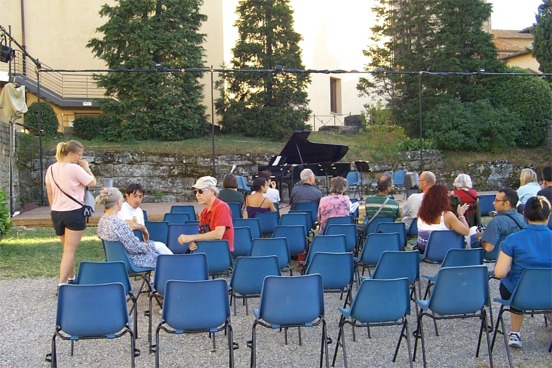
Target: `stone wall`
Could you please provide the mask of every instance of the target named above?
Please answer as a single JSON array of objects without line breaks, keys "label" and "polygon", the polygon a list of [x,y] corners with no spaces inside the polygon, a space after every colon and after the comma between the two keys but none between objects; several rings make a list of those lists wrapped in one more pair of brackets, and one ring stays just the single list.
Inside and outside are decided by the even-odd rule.
[{"label": "stone wall", "polygon": [[[0,123],[0,188],[5,192],[8,197],[8,205],[9,207],[10,185],[10,128],[8,124],[4,123]],[[12,190],[12,199],[14,210],[18,208],[19,188],[18,184],[19,176],[18,170],[15,167],[12,173],[14,184]]]}]

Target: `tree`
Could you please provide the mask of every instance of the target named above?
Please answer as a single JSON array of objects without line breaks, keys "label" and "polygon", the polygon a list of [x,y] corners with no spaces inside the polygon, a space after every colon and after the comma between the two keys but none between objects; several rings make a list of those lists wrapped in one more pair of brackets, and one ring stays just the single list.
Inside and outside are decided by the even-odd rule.
[{"label": "tree", "polygon": [[[305,124],[311,111],[308,108],[308,100],[305,88],[310,82],[310,76],[304,73],[287,73],[285,69],[304,69],[301,59],[301,50],[298,44],[302,37],[293,30],[293,12],[289,6],[289,0],[244,0],[239,3],[237,10],[240,17],[236,23],[239,34],[238,41],[233,49],[232,68],[242,70],[251,70],[224,74],[218,86],[222,92],[222,97],[216,100],[217,113],[222,117],[221,124],[226,132],[276,139],[287,137],[295,130],[302,130],[308,128]],[[269,70],[283,67],[283,72],[259,72],[254,70]]]},{"label": "tree", "polygon": [[[100,11],[100,15],[108,18],[107,22],[96,30],[103,34],[103,38],[94,38],[87,44],[96,56],[104,60],[110,69],[120,69],[120,72],[113,72],[96,76],[99,86],[106,88],[107,100],[102,103],[102,110],[110,121],[109,130],[111,139],[138,140],[154,139],[165,140],[178,140],[200,136],[207,129],[202,87],[199,82],[200,73],[165,73],[162,69],[181,68],[203,68],[204,49],[201,45],[205,38],[199,31],[202,22],[206,20],[206,16],[198,12],[203,0],[118,0],[116,5],[104,5]],[[141,69],[145,72],[124,72],[129,69]]]},{"label": "tree", "polygon": [[[29,107],[27,112],[24,117],[26,126],[30,128],[29,134],[39,136],[39,130],[42,130],[42,135],[47,136],[54,136],[58,130],[58,118],[51,105],[44,102],[36,103],[38,102],[33,102]],[[40,106],[40,122],[39,119],[39,104]]]},{"label": "tree", "polygon": [[[552,0],[543,0],[543,3],[538,8],[538,12],[536,16],[536,22],[530,30],[534,37],[533,44],[533,54],[539,63],[540,65],[539,70],[544,73],[552,73]],[[551,80],[548,82],[552,84]]]}]

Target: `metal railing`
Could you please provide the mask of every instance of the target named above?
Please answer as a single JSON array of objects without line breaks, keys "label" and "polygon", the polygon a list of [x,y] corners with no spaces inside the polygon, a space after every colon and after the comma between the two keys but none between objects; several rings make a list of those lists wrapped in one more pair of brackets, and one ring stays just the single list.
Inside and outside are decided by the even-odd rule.
[{"label": "metal railing", "polygon": [[326,115],[312,114],[310,119],[312,122],[313,131],[315,131],[322,126],[344,126],[344,120],[346,116],[350,116],[350,113],[346,114],[340,113],[332,113],[334,114]]}]

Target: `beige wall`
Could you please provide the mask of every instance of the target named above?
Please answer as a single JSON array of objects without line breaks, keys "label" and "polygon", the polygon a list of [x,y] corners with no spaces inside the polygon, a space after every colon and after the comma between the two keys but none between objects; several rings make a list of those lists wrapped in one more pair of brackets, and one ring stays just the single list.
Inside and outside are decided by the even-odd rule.
[{"label": "beige wall", "polygon": [[529,70],[535,73],[540,73],[539,69],[540,65],[534,57],[530,54],[526,54],[514,57],[505,60],[507,65],[513,67],[513,66],[518,67]]}]

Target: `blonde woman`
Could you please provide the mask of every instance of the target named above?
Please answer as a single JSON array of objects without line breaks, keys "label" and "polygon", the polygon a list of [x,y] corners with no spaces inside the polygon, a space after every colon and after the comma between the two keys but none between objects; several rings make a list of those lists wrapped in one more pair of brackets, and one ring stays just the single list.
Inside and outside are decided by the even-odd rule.
[{"label": "blonde woman", "polygon": [[75,277],[74,263],[75,259],[75,254],[86,227],[86,220],[83,212],[84,194],[85,187],[96,187],[96,181],[87,161],[82,159],[83,151],[83,146],[80,142],[72,140],[58,143],[56,151],[56,162],[48,168],[45,177],[45,182],[52,220],[56,234],[60,238],[63,248],[62,258],[60,264],[59,283],[71,282]]},{"label": "blonde woman", "polygon": [[518,205],[525,205],[526,201],[530,198],[537,195],[537,193],[541,190],[540,186],[537,181],[537,176],[536,172],[529,168],[524,168],[526,169],[522,169],[520,176],[520,186],[517,192],[519,199]]}]

